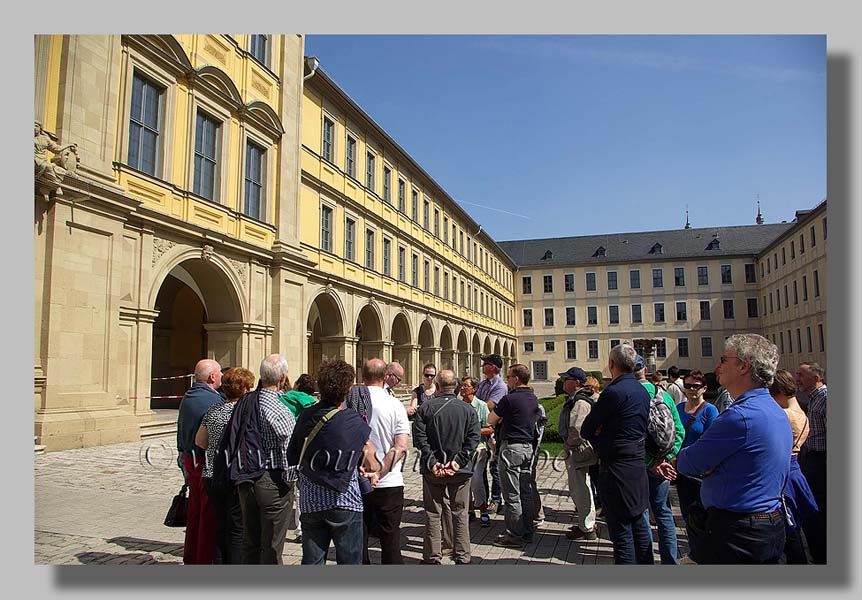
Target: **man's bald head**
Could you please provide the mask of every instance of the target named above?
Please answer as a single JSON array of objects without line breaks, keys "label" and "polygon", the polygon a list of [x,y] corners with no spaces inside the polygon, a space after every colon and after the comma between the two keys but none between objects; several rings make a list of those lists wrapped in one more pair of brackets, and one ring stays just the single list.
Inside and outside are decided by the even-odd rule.
[{"label": "man's bald head", "polygon": [[387,370],[387,366],[385,362],[378,358],[373,358],[366,361],[362,368],[362,374],[363,382],[367,385],[371,385],[382,386]]},{"label": "man's bald head", "polygon": [[221,369],[220,365],[217,361],[210,359],[201,359],[196,365],[194,371],[194,376],[195,382],[206,384],[216,390],[221,384]]}]

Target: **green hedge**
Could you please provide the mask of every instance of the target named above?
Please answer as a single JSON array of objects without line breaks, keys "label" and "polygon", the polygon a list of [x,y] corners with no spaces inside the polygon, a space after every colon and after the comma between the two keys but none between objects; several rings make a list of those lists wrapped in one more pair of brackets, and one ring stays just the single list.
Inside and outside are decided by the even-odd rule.
[{"label": "green hedge", "polygon": [[553,442],[560,443],[564,440],[562,440],[557,429],[560,413],[567,396],[563,393],[556,396],[547,398],[540,400],[546,411],[547,421],[543,438],[543,442]]}]

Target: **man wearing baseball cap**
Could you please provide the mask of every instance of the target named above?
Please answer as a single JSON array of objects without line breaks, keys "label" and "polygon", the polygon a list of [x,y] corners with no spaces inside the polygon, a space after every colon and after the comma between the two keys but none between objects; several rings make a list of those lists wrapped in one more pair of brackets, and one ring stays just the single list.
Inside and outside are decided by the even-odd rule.
[{"label": "man wearing baseball cap", "polygon": [[589,467],[597,463],[598,459],[592,445],[580,435],[581,426],[593,407],[592,389],[585,387],[587,376],[585,371],[578,367],[572,367],[566,371],[558,374],[563,380],[563,388],[567,396],[559,417],[558,431],[564,442],[569,491],[577,512],[577,522],[565,536],[571,540],[596,540],[595,523],[596,513],[590,486]]},{"label": "man wearing baseball cap", "polygon": [[[481,356],[482,366],[482,371],[485,377],[481,382],[474,396],[486,402],[489,412],[493,410],[501,398],[508,393],[508,387],[499,374],[503,366],[503,358],[496,354]],[[489,512],[502,514],[502,491],[497,460],[498,456],[497,448],[499,444],[493,443],[489,468],[491,475],[491,502],[488,507]],[[495,427],[495,433],[491,438],[491,442],[498,442]]]}]

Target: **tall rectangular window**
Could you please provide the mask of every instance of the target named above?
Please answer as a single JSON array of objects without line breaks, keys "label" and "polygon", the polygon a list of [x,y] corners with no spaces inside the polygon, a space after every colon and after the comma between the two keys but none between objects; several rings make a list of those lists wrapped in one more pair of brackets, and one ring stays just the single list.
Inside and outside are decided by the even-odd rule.
[{"label": "tall rectangular window", "polygon": [[383,238],[383,274],[386,276],[391,276],[391,240],[387,238]]},{"label": "tall rectangular window", "polygon": [[620,345],[620,341],[621,340],[613,338],[609,340],[609,350],[613,349],[615,346]]},{"label": "tall rectangular window", "polygon": [[371,229],[366,229],[365,246],[365,268],[373,270],[374,268],[374,258],[375,232]]},{"label": "tall rectangular window", "polygon": [[607,274],[607,280],[608,290],[618,290],[617,271],[608,271]]},{"label": "tall rectangular window", "polygon": [[799,301],[798,290],[798,285],[796,280],[794,280],[793,283],[793,291],[794,305],[797,305]]},{"label": "tall rectangular window", "polygon": [[593,272],[587,272],[586,275],[586,291],[596,291],[596,274]]},{"label": "tall rectangular window", "polygon": [[588,325],[597,325],[597,306],[587,306],[587,316],[588,322],[587,320]]},{"label": "tall rectangular window", "polygon": [[346,174],[355,179],[356,177],[356,140],[352,137],[348,135],[346,139],[346,147],[345,156]]},{"label": "tall rectangular window", "polygon": [[404,181],[399,178],[398,183],[398,210],[402,213],[406,214],[406,185]]},{"label": "tall rectangular window", "polygon": [[457,228],[455,223],[453,223],[452,226],[451,243],[453,251],[454,250],[456,249],[457,233]]},{"label": "tall rectangular window", "polygon": [[642,323],[642,311],[641,304],[632,304],[631,308],[632,322],[633,324],[638,323],[636,324]]},{"label": "tall rectangular window", "polygon": [[721,265],[721,284],[732,284],[732,278],[731,265]]},{"label": "tall rectangular window", "polygon": [[245,180],[245,192],[244,215],[263,221],[264,194],[263,194],[265,174],[265,150],[251,142],[247,140],[246,149]]},{"label": "tall rectangular window", "polygon": [[411,259],[412,275],[411,283],[413,287],[418,287],[419,273],[419,259],[417,254],[413,254]]},{"label": "tall rectangular window", "polygon": [[747,304],[748,318],[758,318],[758,307],[757,298],[747,298]]},{"label": "tall rectangular window", "polygon": [[[463,257],[464,253],[464,235],[463,231],[459,231],[459,247],[458,251]],[[469,245],[468,243],[468,247],[469,249]]]},{"label": "tall rectangular window", "polygon": [[574,292],[575,290],[574,274],[564,274],[564,286],[565,292]]},{"label": "tall rectangular window", "polygon": [[138,170],[155,176],[157,168],[161,127],[162,123],[162,101],[164,90],[135,72],[133,79],[129,133],[128,165]]},{"label": "tall rectangular window", "polygon": [[745,278],[745,283],[756,283],[756,274],[755,267],[754,263],[744,264]]},{"label": "tall rectangular window", "polygon": [[697,268],[698,286],[704,285],[708,285],[708,266],[698,266]]},{"label": "tall rectangular window", "polygon": [[614,325],[619,324],[619,305],[608,305],[609,313],[609,324]]},{"label": "tall rectangular window", "polygon": [[374,179],[375,169],[375,155],[370,152],[366,152],[366,187],[370,192],[375,192],[375,183]]},{"label": "tall rectangular window", "polygon": [[825,341],[823,323],[818,324],[819,346],[819,351],[824,353],[825,349]]},{"label": "tall rectangular window", "polygon": [[383,193],[384,201],[389,204],[392,205],[391,194],[391,171],[388,167],[384,165],[383,174]]},{"label": "tall rectangular window", "polygon": [[782,262],[782,266],[786,265],[786,247],[782,245],[781,252]]},{"label": "tall rectangular window", "polygon": [[463,306],[465,305],[465,284],[463,280],[461,280],[460,285],[460,305]]},{"label": "tall rectangular window", "polygon": [[433,231],[434,236],[439,238],[440,234],[439,227],[439,209],[435,208],[434,210]]},{"label": "tall rectangular window", "polygon": [[565,312],[566,310],[566,326],[576,326],[576,311],[575,307],[566,307]]},{"label": "tall rectangular window", "polygon": [[332,221],[333,209],[330,207],[325,205],[321,207],[321,249],[327,252],[332,252]]},{"label": "tall rectangular window", "polygon": [[785,309],[789,308],[789,298],[788,287],[786,284],[783,286],[784,296],[784,305]]},{"label": "tall rectangular window", "polygon": [[252,34],[250,37],[250,54],[259,62],[264,65],[268,65],[268,47],[269,35],[263,34]]},{"label": "tall rectangular window", "polygon": [[701,353],[703,357],[712,357],[712,337],[701,337]]},{"label": "tall rectangular window", "polygon": [[198,111],[196,119],[194,167],[194,183],[193,192],[198,195],[211,200],[217,200],[216,194],[218,175],[218,160],[220,123],[206,115],[202,111]]},{"label": "tall rectangular window", "polygon": [[571,361],[577,359],[577,354],[576,341],[572,340],[566,340],[566,359]]},{"label": "tall rectangular window", "polygon": [[526,295],[532,293],[531,276],[522,276],[522,293]]},{"label": "tall rectangular window", "polygon": [[725,319],[735,319],[734,312],[734,301],[731,299],[724,299],[723,302],[723,310]]},{"label": "tall rectangular window", "polygon": [[443,219],[443,243],[448,245],[449,241],[449,221],[448,217],[444,216]]},{"label": "tall rectangular window", "polygon": [[822,221],[822,227],[823,239],[826,240],[827,238],[827,219],[825,216]]},{"label": "tall rectangular window", "polygon": [[802,278],[803,300],[804,301],[808,301],[808,292],[807,279],[807,275],[803,275]]},{"label": "tall rectangular window", "polygon": [[774,305],[772,292],[770,290],[769,295],[769,310],[770,314],[774,314]]},{"label": "tall rectangular window", "polygon": [[800,255],[805,253],[804,233],[800,233],[799,240],[799,249]]},{"label": "tall rectangular window", "polygon": [[640,289],[640,270],[630,270],[630,289]]},{"label": "tall rectangular window", "polygon": [[334,146],[333,147],[334,139],[334,122],[327,117],[323,117],[323,124],[322,149],[322,158],[331,163],[333,162]]},{"label": "tall rectangular window", "polygon": [[426,198],[423,202],[423,227],[428,231],[430,231],[430,203]]},{"label": "tall rectangular window", "polygon": [[449,274],[444,271],[443,280],[443,295],[444,299],[449,299]]},{"label": "tall rectangular window", "polygon": [[777,312],[781,310],[781,303],[780,288],[777,288],[775,292],[776,308]]},{"label": "tall rectangular window", "polygon": [[666,343],[666,339],[659,339],[656,344],[656,358],[666,358],[667,354]]},{"label": "tall rectangular window", "polygon": [[687,306],[685,300],[680,302],[676,302],[676,321],[687,321]]},{"label": "tall rectangular window", "polygon": [[653,284],[653,288],[663,288],[663,272],[661,268],[657,268],[652,270]]},{"label": "tall rectangular window", "polygon": [[674,267],[674,281],[675,287],[685,287],[685,269],[682,267]]},{"label": "tall rectangular window", "polygon": [[795,259],[796,255],[795,246],[795,241],[791,239],[790,244],[790,250],[791,260]]},{"label": "tall rectangular window", "polygon": [[433,285],[434,295],[439,296],[440,294],[440,288],[439,283],[440,275],[440,271],[439,267],[434,266],[434,278]]},{"label": "tall rectangular window", "polygon": [[424,262],[423,281],[423,290],[429,293],[430,289],[430,265],[429,261],[425,260]]},{"label": "tall rectangular window", "polygon": [[814,279],[814,297],[816,298],[820,296],[819,274],[817,269],[813,271]]},{"label": "tall rectangular window", "polygon": [[655,323],[665,323],[665,312],[664,303],[654,303],[654,317]]},{"label": "tall rectangular window", "polygon": [[797,352],[799,353],[803,353],[802,342],[801,328],[796,328],[797,348]]},{"label": "tall rectangular window", "polygon": [[544,308],[544,323],[545,327],[554,327],[554,308]]},{"label": "tall rectangular window", "polygon": [[355,221],[350,218],[345,218],[345,235],[344,258],[350,261],[355,261]]},{"label": "tall rectangular window", "polygon": [[678,354],[680,358],[689,358],[689,353],[688,338],[678,338]]},{"label": "tall rectangular window", "polygon": [[543,275],[543,289],[544,293],[553,293],[553,279],[552,275]]},{"label": "tall rectangular window", "polygon": [[533,327],[532,309],[523,309],[523,327],[527,328],[528,327]]},{"label": "tall rectangular window", "polygon": [[811,327],[807,325],[806,329],[807,343],[807,350],[808,354],[813,352],[812,337]]},{"label": "tall rectangular window", "polygon": [[412,216],[412,220],[417,223],[419,222],[418,201],[418,197],[419,195],[417,190],[413,189],[411,199]]},{"label": "tall rectangular window", "polygon": [[403,283],[406,283],[406,249],[403,247],[398,247],[398,280]]},{"label": "tall rectangular window", "polygon": [[598,355],[598,340],[588,340],[588,352],[590,360],[597,360],[599,356]]},{"label": "tall rectangular window", "polygon": [[700,316],[701,320],[711,320],[710,301],[699,301],[700,312]]}]

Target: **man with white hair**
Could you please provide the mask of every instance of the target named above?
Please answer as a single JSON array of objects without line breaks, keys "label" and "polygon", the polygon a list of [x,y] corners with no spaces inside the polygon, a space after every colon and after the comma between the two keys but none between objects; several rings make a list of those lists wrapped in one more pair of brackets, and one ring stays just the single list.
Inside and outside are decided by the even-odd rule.
[{"label": "man with white hair", "polygon": [[294,495],[292,491],[296,478],[296,468],[288,468],[286,453],[296,422],[292,412],[278,399],[288,376],[288,364],[284,355],[274,354],[264,359],[260,366],[259,389],[241,399],[234,410],[234,416],[243,414],[245,409],[244,403],[252,402],[257,398],[258,419],[257,423],[261,453],[260,476],[249,478],[238,485],[244,528],[242,555],[243,564],[282,564],[282,556]]},{"label": "man with white hair", "polygon": [[222,374],[219,362],[209,359],[202,359],[196,364],[194,372],[194,383],[185,394],[180,404],[177,425],[177,447],[183,462],[183,470],[189,490],[189,495],[183,559],[184,564],[212,564],[214,543],[215,514],[209,502],[202,476],[205,460],[205,449],[195,445],[195,436],[203,418],[210,406],[224,402],[217,390],[221,384]]},{"label": "man with white hair", "polygon": [[738,334],[728,337],[716,371],[719,381],[735,400],[696,442],[681,450],[674,462],[678,472],[688,476],[702,478],[701,501],[706,510],[705,528],[709,533],[698,544],[694,561],[703,564],[776,564],[785,549],[785,514],[782,507],[782,492],[788,476],[793,435],[786,414],[768,393],[780,359],[776,346],[758,334]]},{"label": "man with white hair", "polygon": [[814,564],[826,564],[826,513],[827,505],[826,480],[826,421],[827,387],[824,381],[825,371],[816,363],[801,363],[796,372],[796,385],[809,397],[808,412],[810,427],[810,433],[800,454],[800,466],[810,487],[819,508],[817,516],[806,521],[803,528]]}]

